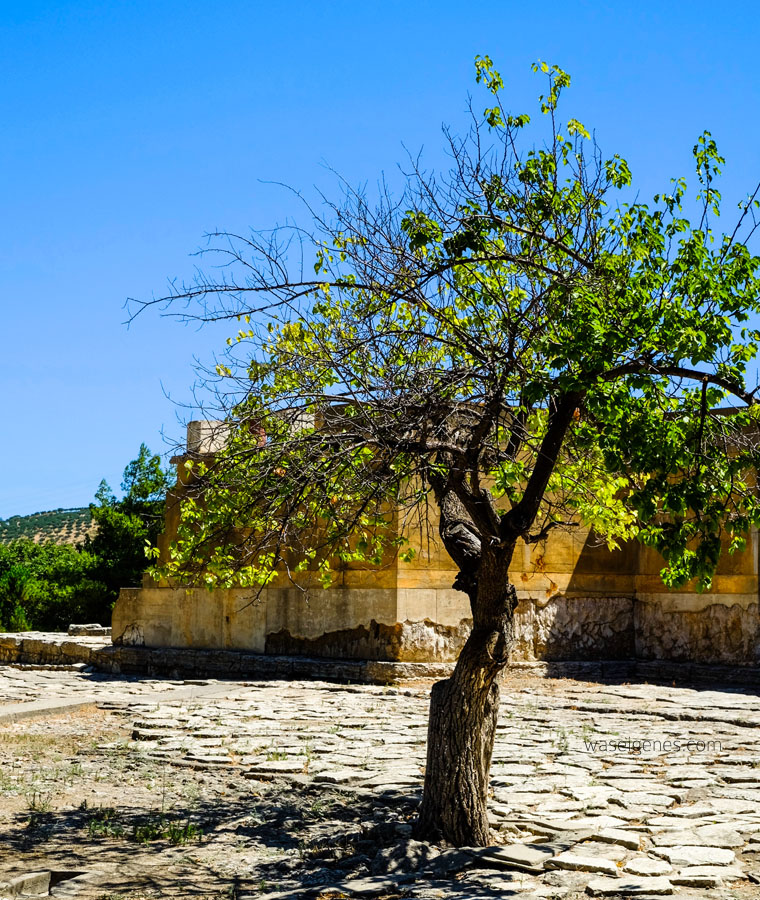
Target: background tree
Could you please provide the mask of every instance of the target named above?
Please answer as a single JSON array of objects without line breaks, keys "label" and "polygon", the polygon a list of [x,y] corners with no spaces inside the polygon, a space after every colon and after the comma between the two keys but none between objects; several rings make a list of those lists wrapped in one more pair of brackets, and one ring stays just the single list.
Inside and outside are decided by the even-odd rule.
[{"label": "background tree", "polygon": [[36,543],[29,539],[18,539],[6,544],[0,544],[0,630],[22,631],[31,629],[45,631],[65,631],[71,622],[98,621],[109,623],[112,600],[106,593],[104,585],[98,580],[96,571],[97,559],[92,554],[69,545],[61,545],[50,542]]},{"label": "background tree", "polygon": [[28,629],[29,625],[26,613],[26,607],[31,599],[33,579],[31,571],[28,567],[15,563],[6,567],[0,578],[0,630],[19,631]]},{"label": "background tree", "polygon": [[97,525],[96,533],[85,540],[84,550],[97,557],[94,575],[104,586],[109,599],[108,614],[122,587],[139,586],[148,562],[146,547],[154,544],[163,527],[164,499],[171,482],[169,473],[161,467],[161,456],[152,454],[147,446],[142,442],[137,457],[125,466],[121,487],[124,496],[118,501],[106,481],[102,480],[96,494],[96,503],[90,507],[92,517]]},{"label": "background tree", "polygon": [[160,456],[152,454],[145,444],[141,444],[137,457],[125,467],[122,485],[123,497],[119,501],[105,480],[101,481],[90,509],[98,530],[80,545],[75,546],[42,539],[19,538],[0,545],[0,630],[20,631],[32,629],[50,631],[66,630],[72,622],[97,622],[110,625],[112,608],[121,587],[138,586],[148,565],[146,548],[154,543],[163,526],[164,497],[170,483],[169,474],[161,466]]},{"label": "background tree", "polygon": [[[532,137],[529,115],[510,115],[501,102],[502,81],[487,57],[476,61],[477,79],[490,93],[489,106],[464,138],[448,135],[452,171],[440,177],[413,164],[400,199],[383,192],[376,204],[352,189],[323,215],[311,211],[314,227],[239,235],[213,234],[211,250],[226,264],[222,280],[200,276],[162,301],[199,301],[166,314],[241,322],[227,357],[216,367],[218,396],[231,431],[228,445],[209,466],[196,465],[195,489],[183,505],[183,523],[166,572],[186,581],[199,572],[209,586],[266,586],[279,570],[307,588],[315,571],[327,585],[343,561],[378,563],[390,552],[413,553],[403,536],[425,522],[428,503],[440,513],[439,537],[459,571],[453,586],[468,595],[474,625],[451,676],[432,690],[426,776],[417,834],[469,845],[488,843],[487,784],[499,699],[497,676],[508,662],[517,599],[508,564],[519,542],[539,543],[554,529],[585,523],[610,544],[637,536],[663,553],[665,583],[708,585],[723,545],[735,551],[760,515],[753,477],[758,458],[756,395],[745,383],[759,334],[748,323],[758,309],[758,260],[746,246],[755,228],[755,195],[743,204],[734,230],[714,231],[721,198],[714,183],[723,161],[707,131],[694,147],[698,184],[695,226],[684,215],[686,183],[677,179],[650,204],[624,201],[632,194],[630,168],[620,156],[604,158],[580,121],[557,119],[558,101],[571,80],[560,68],[537,64],[548,85],[540,101],[543,127]],[[312,253],[313,272],[298,264]]]}]

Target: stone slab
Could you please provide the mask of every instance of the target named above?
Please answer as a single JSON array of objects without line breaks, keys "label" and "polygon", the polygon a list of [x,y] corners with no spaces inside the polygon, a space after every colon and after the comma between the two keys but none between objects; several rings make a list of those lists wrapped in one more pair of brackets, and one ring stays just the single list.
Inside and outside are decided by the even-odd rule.
[{"label": "stone slab", "polygon": [[667,877],[645,877],[623,876],[619,878],[603,877],[590,881],[587,886],[587,893],[594,897],[612,897],[616,898],[639,897],[650,897],[674,894],[675,889]]}]

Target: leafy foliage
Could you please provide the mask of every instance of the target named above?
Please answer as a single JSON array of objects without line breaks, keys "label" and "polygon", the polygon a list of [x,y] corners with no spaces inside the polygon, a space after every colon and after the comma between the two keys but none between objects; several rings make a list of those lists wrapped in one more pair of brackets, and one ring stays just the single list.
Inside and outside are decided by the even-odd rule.
[{"label": "leafy foliage", "polygon": [[[111,609],[121,587],[137,586],[148,563],[145,551],[146,543],[155,541],[162,524],[163,496],[168,486],[168,474],[161,468],[159,456],[153,456],[143,443],[136,459],[129,463],[124,472],[123,499],[117,501],[106,481],[102,481],[96,493],[97,503],[84,512],[97,525],[93,535],[87,534],[78,546],[56,544],[52,541],[36,541],[24,536],[0,545],[0,630],[65,630],[71,622],[110,622]],[[44,518],[53,527],[59,527],[61,518]],[[40,516],[29,516],[26,521],[34,522]]]},{"label": "leafy foliage", "polygon": [[[471,540],[443,539],[473,593],[484,546],[511,557],[517,539],[533,543],[580,520],[611,544],[636,537],[663,553],[665,583],[709,586],[722,546],[741,548],[747,529],[760,520],[754,477],[758,454],[756,390],[747,385],[748,364],[756,357],[759,334],[751,322],[760,309],[760,260],[750,249],[758,191],[742,204],[736,228],[718,229],[721,198],[716,185],[724,161],[708,131],[694,145],[697,192],[692,201],[684,179],[676,179],[650,203],[628,200],[633,174],[622,156],[604,157],[577,118],[561,123],[557,111],[571,77],[541,61],[533,68],[548,84],[539,100],[542,140],[530,142],[531,116],[509,113],[502,103],[503,81],[487,56],[476,60],[477,79],[490,92],[489,104],[465,138],[449,137],[452,171],[439,177],[414,166],[401,199],[382,196],[375,207],[356,190],[316,218],[314,232],[219,235],[226,275],[222,282],[201,276],[163,300],[200,299],[202,321],[238,317],[241,325],[215,375],[233,437],[211,465],[195,462],[196,488],[183,507],[183,525],[164,574],[185,577],[198,572],[209,585],[266,585],[278,571],[320,570],[324,585],[346,560],[376,564],[398,547],[420,509],[432,496],[446,518],[446,497],[455,500],[456,524]],[[289,271],[293,239],[315,254],[314,274]],[[689,222],[684,209],[696,204],[700,221]]]},{"label": "leafy foliage", "polygon": [[[370,203],[363,192],[351,191],[315,219],[312,233],[296,228],[244,236],[216,234],[224,275],[219,280],[201,275],[162,300],[183,302],[180,317],[239,322],[240,328],[214,373],[229,443],[212,459],[188,459],[191,477],[178,537],[162,574],[219,585],[264,585],[283,575],[305,588],[315,575],[327,586],[345,564],[376,566],[411,550],[428,525],[427,504],[437,507],[440,539],[459,571],[453,586],[469,596],[473,625],[451,676],[432,688],[427,765],[415,836],[467,846],[488,844],[487,785],[499,697],[497,676],[510,659],[517,594],[508,570],[518,542],[541,542],[555,529],[587,524],[611,545],[637,536],[663,553],[665,583],[709,586],[721,548],[738,549],[760,513],[755,481],[759,443],[756,390],[746,383],[760,336],[751,322],[760,310],[760,259],[750,251],[758,191],[744,203],[733,231],[717,228],[721,197],[716,185],[723,161],[707,131],[693,147],[698,186],[693,202],[681,178],[647,204],[633,199],[633,175],[623,157],[603,155],[580,120],[557,118],[571,78],[558,67],[539,62],[534,69],[545,82],[537,124],[502,105],[503,81],[486,56],[475,62],[489,104],[463,139],[449,135],[451,172],[438,176],[412,163],[404,194]],[[700,218],[692,224],[684,212],[695,204]],[[314,257],[313,275],[298,263]]]},{"label": "leafy foliage", "polygon": [[163,525],[164,497],[170,485],[170,474],[162,468],[160,456],[152,454],[144,442],[139,449],[138,456],[125,467],[122,484],[123,498],[117,501],[107,482],[102,481],[96,494],[97,503],[90,506],[91,516],[98,527],[95,534],[84,542],[84,550],[93,554],[97,560],[95,571],[97,579],[103,584],[113,604],[121,587],[139,586],[143,572],[147,567],[146,548],[154,545]]},{"label": "leafy foliage", "polygon": [[[31,572],[27,567],[19,564],[11,564],[0,578],[0,628],[15,631],[28,629],[28,623],[26,617],[25,604],[28,604],[31,594],[32,579]],[[7,622],[7,626],[2,624]]]},{"label": "leafy foliage", "polygon": [[121,504],[126,511],[135,512],[152,520],[160,517],[163,502],[167,491],[171,485],[170,473],[162,468],[160,455],[152,454],[146,444],[142,443],[138,452],[138,456],[127,465],[124,471],[121,486],[123,497]]},{"label": "leafy foliage", "polygon": [[95,577],[96,559],[91,554],[67,545],[34,542],[26,539],[20,539],[9,544],[0,545],[0,624],[4,630],[64,630],[74,621],[97,621],[110,613],[110,606],[104,600],[104,587]]}]

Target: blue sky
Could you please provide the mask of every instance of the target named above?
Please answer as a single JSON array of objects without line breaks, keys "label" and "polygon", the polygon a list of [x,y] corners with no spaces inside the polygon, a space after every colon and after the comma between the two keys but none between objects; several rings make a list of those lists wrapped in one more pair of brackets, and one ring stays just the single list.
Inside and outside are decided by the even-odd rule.
[{"label": "blue sky", "polygon": [[0,220],[0,389],[3,402],[0,435],[0,517],[90,502],[102,476],[117,489],[123,468],[143,441],[161,453],[182,436],[194,376],[193,357],[208,361],[224,341],[225,329],[196,330],[148,313],[126,329],[124,301],[163,292],[168,279],[192,276],[192,253],[208,230],[271,226],[297,213],[292,196],[268,182],[284,182],[309,194],[318,188],[335,194],[334,169],[352,183],[374,182],[382,172],[393,173],[409,147],[434,165],[442,163],[440,124],[462,125],[475,54],[490,54],[504,77],[514,111],[532,111],[542,86],[529,69],[537,57],[558,63],[574,77],[564,110],[594,129],[603,151],[627,156],[643,197],[666,186],[671,175],[691,174],[691,148],[702,129],[710,128],[728,161],[723,192],[733,201],[760,179],[760,90],[756,64],[760,19],[756,4],[525,2],[242,3],[230,2],[25,2],[0,4],[0,112],[3,128],[0,156],[3,214]]}]

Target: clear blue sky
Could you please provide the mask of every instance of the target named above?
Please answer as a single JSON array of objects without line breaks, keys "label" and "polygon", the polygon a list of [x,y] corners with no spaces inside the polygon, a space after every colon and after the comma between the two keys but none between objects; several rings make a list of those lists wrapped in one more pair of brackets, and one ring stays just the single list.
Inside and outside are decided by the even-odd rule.
[{"label": "clear blue sky", "polygon": [[282,181],[306,191],[334,186],[328,165],[353,182],[374,181],[404,158],[403,144],[440,164],[440,125],[461,123],[476,54],[490,54],[504,77],[516,111],[532,111],[541,86],[528,68],[539,57],[568,69],[574,80],[565,110],[594,129],[604,151],[627,156],[643,197],[666,185],[672,175],[691,174],[691,146],[703,128],[711,129],[728,161],[726,192],[736,197],[760,178],[760,80],[757,69],[760,17],[755,3],[651,2],[413,2],[166,2],[0,2],[0,81],[2,217],[0,221],[0,389],[3,402],[0,439],[0,517],[88,503],[103,475],[118,489],[121,472],[142,441],[162,452],[182,435],[179,419],[190,417],[170,400],[190,401],[194,355],[207,360],[226,334],[189,328],[147,314],[127,330],[123,303],[128,296],[146,297],[165,288],[168,278],[192,275],[191,253],[209,229],[267,227],[294,214],[293,200],[266,181]]}]

